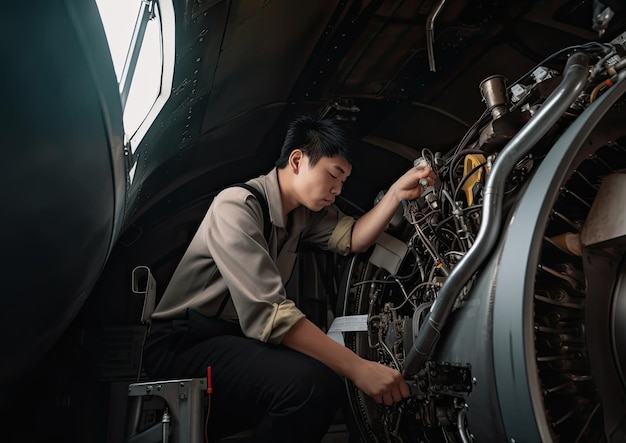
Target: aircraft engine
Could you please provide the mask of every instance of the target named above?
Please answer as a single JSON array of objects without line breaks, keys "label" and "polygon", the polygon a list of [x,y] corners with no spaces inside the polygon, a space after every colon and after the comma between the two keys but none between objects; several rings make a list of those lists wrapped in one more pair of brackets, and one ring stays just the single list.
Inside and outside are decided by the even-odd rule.
[{"label": "aircraft engine", "polygon": [[[392,406],[379,405],[350,384],[351,403],[365,440],[379,442],[564,442],[619,441],[626,431],[624,424],[624,330],[619,315],[624,306],[624,243],[623,206],[626,201],[626,135],[622,97],[626,89],[619,40],[610,45],[591,43],[558,52],[510,86],[498,74],[484,80],[479,86],[487,109],[457,145],[444,155],[423,149],[414,166],[429,163],[439,178],[418,200],[405,202],[382,241],[367,253],[354,256],[345,269],[339,304],[341,315],[363,315],[366,321],[365,331],[345,332],[346,345],[362,356],[401,370],[413,389],[410,399]],[[564,61],[560,72],[547,68],[559,60]]]}]

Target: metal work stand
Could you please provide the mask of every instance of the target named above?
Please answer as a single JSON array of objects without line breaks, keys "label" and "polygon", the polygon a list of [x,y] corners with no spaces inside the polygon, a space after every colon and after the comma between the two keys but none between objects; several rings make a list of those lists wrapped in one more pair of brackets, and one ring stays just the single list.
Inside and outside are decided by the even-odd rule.
[{"label": "metal work stand", "polygon": [[[128,390],[129,403],[127,443],[203,443],[203,398],[207,391],[207,378],[192,378],[188,379],[169,380],[135,383],[130,384]],[[166,407],[162,421],[139,433],[137,431],[142,411],[142,400],[144,396],[159,396],[165,401]]]}]

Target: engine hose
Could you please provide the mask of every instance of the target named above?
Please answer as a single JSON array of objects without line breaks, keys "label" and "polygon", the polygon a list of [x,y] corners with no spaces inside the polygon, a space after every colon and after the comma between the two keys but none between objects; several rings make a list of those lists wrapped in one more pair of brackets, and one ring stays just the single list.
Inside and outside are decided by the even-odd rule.
[{"label": "engine hose", "polygon": [[583,90],[586,85],[588,76],[589,57],[580,51],[570,56],[566,64],[562,81],[535,114],[509,142],[497,157],[483,189],[483,214],[478,235],[472,247],[450,273],[432,307],[427,320],[420,330],[414,343],[404,361],[403,376],[413,376],[431,354],[435,344],[439,338],[459,293],[487,257],[498,239],[503,213],[503,197],[506,181],[513,168],[535,145],[561,117]]},{"label": "engine hose", "polygon": [[471,443],[470,437],[468,435],[466,431],[465,423],[466,413],[465,409],[463,409],[458,412],[457,419],[457,427],[459,434],[462,443]]}]

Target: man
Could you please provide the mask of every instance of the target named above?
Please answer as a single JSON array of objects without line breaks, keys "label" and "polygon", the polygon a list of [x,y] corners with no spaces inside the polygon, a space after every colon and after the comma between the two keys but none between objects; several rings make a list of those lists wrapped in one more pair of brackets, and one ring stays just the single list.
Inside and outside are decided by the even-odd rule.
[{"label": "man", "polygon": [[[362,358],[330,338],[305,317],[285,293],[285,286],[294,268],[299,240],[342,254],[365,251],[374,244],[393,216],[401,201],[418,198],[423,190],[419,180],[425,179],[432,185],[433,176],[430,168],[412,168],[395,182],[376,206],[357,220],[344,214],[333,204],[351,170],[347,136],[336,121],[303,116],[291,123],[275,169],[247,183],[260,191],[266,202],[259,201],[250,191],[240,187],[228,187],[216,196],[153,314],[152,328],[145,347],[145,368],[152,377],[205,377],[207,366],[211,366],[213,390],[208,432],[211,439],[245,428],[254,428],[254,442],[317,442],[324,436],[338,408],[345,405],[345,387],[341,377],[345,377],[377,402],[390,405],[410,395],[409,387],[397,370]],[[271,223],[269,241],[264,237],[263,204],[268,204]]]}]

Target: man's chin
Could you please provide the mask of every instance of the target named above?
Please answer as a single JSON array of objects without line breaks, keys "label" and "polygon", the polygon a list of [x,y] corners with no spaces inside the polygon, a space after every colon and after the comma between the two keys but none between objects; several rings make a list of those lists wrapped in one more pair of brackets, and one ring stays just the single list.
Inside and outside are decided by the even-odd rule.
[{"label": "man's chin", "polygon": [[332,205],[333,204],[327,201],[322,201],[315,204],[309,205],[306,205],[308,209],[314,212],[317,212],[323,209]]}]

